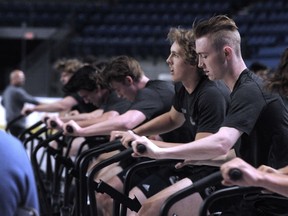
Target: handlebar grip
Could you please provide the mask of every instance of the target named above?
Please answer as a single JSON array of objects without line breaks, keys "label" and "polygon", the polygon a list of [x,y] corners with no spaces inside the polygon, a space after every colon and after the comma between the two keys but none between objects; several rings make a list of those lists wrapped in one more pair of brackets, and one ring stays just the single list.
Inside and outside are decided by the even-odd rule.
[{"label": "handlebar grip", "polygon": [[33,111],[29,110],[26,110],[24,114],[26,116],[30,115]]},{"label": "handlebar grip", "polygon": [[129,147],[132,147],[132,141],[129,141],[128,144]]},{"label": "handlebar grip", "polygon": [[[139,153],[144,153],[146,150],[146,146],[142,144],[137,144],[136,148]],[[132,143],[131,140],[128,144],[131,148],[132,144]]]},{"label": "handlebar grip", "polygon": [[73,127],[69,125],[68,126],[67,124],[66,129],[68,133],[73,133],[74,131]]},{"label": "handlebar grip", "polygon": [[234,181],[239,180],[241,179],[243,175],[242,171],[237,168],[232,168],[234,169],[230,169],[228,173],[230,178],[230,179]]},{"label": "handlebar grip", "polygon": [[136,147],[138,152],[140,153],[144,153],[146,150],[146,146],[142,144],[138,144]]},{"label": "handlebar grip", "polygon": [[55,122],[57,121],[52,120],[51,119],[50,124],[52,128],[55,128],[59,125]]},{"label": "handlebar grip", "polygon": [[46,122],[47,124],[47,122],[49,119],[50,118],[46,116],[43,120],[45,124]]}]

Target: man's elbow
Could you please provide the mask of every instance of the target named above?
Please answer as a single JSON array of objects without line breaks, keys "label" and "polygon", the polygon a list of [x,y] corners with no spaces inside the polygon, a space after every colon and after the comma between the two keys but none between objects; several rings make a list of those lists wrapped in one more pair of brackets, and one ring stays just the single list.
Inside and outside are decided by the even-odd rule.
[{"label": "man's elbow", "polygon": [[138,126],[140,124],[135,124],[135,123],[131,121],[130,123],[129,121],[122,124],[123,129],[122,127],[122,129],[127,130],[131,130]]},{"label": "man's elbow", "polygon": [[58,104],[58,108],[57,106],[59,112],[70,111],[72,107],[70,106],[65,105],[67,104]]},{"label": "man's elbow", "polygon": [[227,155],[232,147],[233,147],[234,144],[229,137],[224,136],[220,137],[218,144],[219,143],[217,150],[218,151],[220,155]]}]

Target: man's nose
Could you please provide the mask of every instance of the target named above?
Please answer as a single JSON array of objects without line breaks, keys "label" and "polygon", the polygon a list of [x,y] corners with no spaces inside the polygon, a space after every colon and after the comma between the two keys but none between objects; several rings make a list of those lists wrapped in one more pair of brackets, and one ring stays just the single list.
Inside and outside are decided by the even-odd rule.
[{"label": "man's nose", "polygon": [[199,59],[198,63],[198,67],[201,68],[203,68],[203,62]]},{"label": "man's nose", "polygon": [[84,103],[88,104],[89,103],[91,102],[86,98],[83,98]]}]

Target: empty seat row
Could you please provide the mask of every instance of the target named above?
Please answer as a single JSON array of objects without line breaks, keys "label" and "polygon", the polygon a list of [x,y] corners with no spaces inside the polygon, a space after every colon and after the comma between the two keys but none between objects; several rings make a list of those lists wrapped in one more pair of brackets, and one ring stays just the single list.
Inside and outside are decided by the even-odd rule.
[{"label": "empty seat row", "polygon": [[258,35],[254,36],[251,36],[247,38],[247,45],[252,46],[270,46],[276,44],[277,40],[277,36],[273,35],[272,36],[262,35]]},{"label": "empty seat row", "polygon": [[280,46],[264,47],[259,49],[258,56],[261,57],[267,58],[268,57],[278,57],[280,59],[281,54],[282,54],[287,47],[286,45],[281,46],[280,44]]},{"label": "empty seat row", "polygon": [[166,36],[168,32],[169,28],[168,26],[154,25],[156,26],[150,25],[119,25],[102,25],[98,26],[92,25],[91,25],[84,27],[82,36],[87,37],[85,36],[102,37],[119,37],[123,36],[136,37],[145,37],[149,36],[158,37],[166,37]]},{"label": "empty seat row", "polygon": [[260,1],[253,5],[253,11],[257,12],[266,11],[274,11],[288,9],[287,1],[285,0],[276,0],[272,1]]},{"label": "empty seat row", "polygon": [[153,1],[148,1],[143,2],[137,1],[132,1],[122,2],[112,9],[114,14],[118,12],[133,13],[174,13],[178,11],[182,11],[184,13],[190,13],[202,11],[205,12],[212,12],[216,13],[225,10],[229,9],[232,1],[206,1],[191,1],[187,0],[177,1]]},{"label": "empty seat row", "polygon": [[71,40],[71,46],[72,52],[83,52],[87,55],[95,54],[99,55],[108,56],[112,56],[122,54],[145,57],[153,56],[156,57],[167,57],[169,53],[169,42],[164,39],[156,39],[152,37],[143,38],[139,37],[135,38],[128,37],[122,38],[108,38],[104,37],[98,38],[90,37],[86,38],[78,37]]},{"label": "empty seat row", "polygon": [[288,31],[288,24],[285,20],[283,23],[270,23],[256,24],[252,26],[251,26],[249,30],[251,34],[260,33],[264,34],[287,33]]}]

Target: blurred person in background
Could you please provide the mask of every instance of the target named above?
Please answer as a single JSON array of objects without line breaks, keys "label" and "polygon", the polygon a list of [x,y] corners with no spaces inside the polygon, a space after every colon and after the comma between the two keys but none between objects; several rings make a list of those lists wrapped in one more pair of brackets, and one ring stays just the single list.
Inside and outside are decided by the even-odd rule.
[{"label": "blurred person in background", "polygon": [[249,67],[249,69],[257,75],[263,78],[263,80],[267,80],[268,79],[270,70],[269,67],[262,63],[258,62],[257,63],[256,61],[252,63]]},{"label": "blurred person in background", "polygon": [[267,80],[267,86],[270,90],[274,92],[274,91],[279,92],[279,93],[283,99],[284,102],[286,107],[288,108],[288,48],[286,48],[282,54],[280,61],[275,71],[271,77]]},{"label": "blurred person in background", "polygon": [[[8,124],[19,116],[21,115],[21,111],[26,103],[28,103],[38,105],[39,103],[34,97],[27,93],[23,87],[25,83],[25,75],[23,71],[16,69],[18,70],[13,70],[10,74],[10,83],[6,88],[3,93],[1,102],[4,108],[5,108],[6,122]],[[26,126],[26,120],[25,118],[21,118],[10,126],[9,125],[9,130],[11,134],[17,137],[25,130]]]},{"label": "blurred person in background", "polygon": [[[54,102],[50,103],[41,104],[31,108],[29,108],[22,110],[22,113],[29,112],[37,111],[40,112],[59,112],[60,115],[65,115],[72,111],[76,111],[76,113],[87,112],[89,112],[97,108],[91,104],[86,104],[80,96],[75,92],[70,92],[72,93],[67,93],[63,98]],[[78,59],[61,59],[55,62],[54,68],[61,74],[60,79],[61,84],[62,83],[63,87],[67,84],[70,79],[75,73],[77,70],[81,68],[84,64],[83,62]],[[75,112],[71,113],[75,115]]]}]

